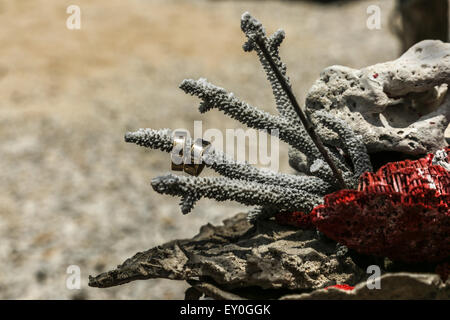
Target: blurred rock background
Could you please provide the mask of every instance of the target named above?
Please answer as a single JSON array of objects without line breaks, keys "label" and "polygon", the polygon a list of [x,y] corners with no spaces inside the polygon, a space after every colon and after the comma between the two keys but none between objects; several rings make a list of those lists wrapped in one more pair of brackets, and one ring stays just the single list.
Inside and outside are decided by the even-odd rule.
[{"label": "blurred rock background", "polygon": [[[193,129],[193,120],[203,120],[203,128],[238,128],[239,124],[216,111],[203,115],[197,112],[198,100],[183,93],[177,86],[185,78],[206,77],[215,84],[226,88],[248,102],[270,112],[275,112],[270,89],[254,53],[244,53],[241,48],[245,38],[240,30],[240,15],[247,10],[265,24],[268,33],[282,27],[288,34],[281,51],[298,98],[303,100],[308,89],[324,67],[339,64],[357,68],[397,58],[402,46],[388,29],[388,19],[395,5],[394,1],[350,1],[328,5],[299,1],[242,1],[158,0],[34,1],[2,0],[0,4],[0,220],[0,298],[5,299],[170,299],[183,298],[185,283],[166,280],[141,281],[109,289],[96,289],[87,287],[87,277],[110,269],[136,253],[173,239],[194,236],[200,226],[209,222],[216,224],[244,208],[234,203],[219,203],[203,199],[189,216],[182,216],[176,199],[156,194],[150,187],[150,179],[169,170],[169,155],[127,144],[123,140],[124,132],[142,127]],[[81,9],[81,30],[66,29],[66,7],[76,3]],[[382,30],[370,30],[366,27],[367,7],[374,4],[381,7]],[[79,265],[82,278],[80,291],[66,289],[67,270],[68,265]],[[281,146],[280,171],[288,171],[286,145]]]}]

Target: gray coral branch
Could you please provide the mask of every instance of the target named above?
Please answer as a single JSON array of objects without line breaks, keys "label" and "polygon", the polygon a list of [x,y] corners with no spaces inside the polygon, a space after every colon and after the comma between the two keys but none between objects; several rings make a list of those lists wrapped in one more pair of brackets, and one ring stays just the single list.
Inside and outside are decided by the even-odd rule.
[{"label": "gray coral branch", "polygon": [[245,51],[256,51],[257,55],[269,81],[274,95],[277,108],[281,116],[282,116],[292,123],[301,124],[288,98],[261,50],[255,43],[255,38],[258,37],[263,40],[277,66],[290,85],[290,82],[286,74],[286,65],[281,60],[279,54],[279,47],[284,39],[285,38],[285,34],[283,30],[278,30],[269,38],[267,38],[265,30],[261,23],[247,12],[241,16],[241,28],[247,37],[249,39],[243,47]]},{"label": "gray coral branch", "polygon": [[171,136],[171,129],[162,129],[158,130],[150,129],[139,129],[138,131],[132,132],[127,132],[124,137],[126,142],[133,143],[137,144],[137,145],[149,148],[156,149],[166,152],[170,152],[173,147],[173,140]]},{"label": "gray coral branch", "polygon": [[257,205],[261,206],[274,207],[281,211],[295,211],[299,210],[308,212],[322,201],[322,197],[306,192],[300,192],[291,188],[263,184],[249,181],[235,180],[223,177],[187,177],[174,175],[169,173],[169,174],[152,179],[152,186],[155,191],[162,194],[166,194],[183,197],[182,208],[184,215],[190,211],[197,200],[204,197],[221,201],[232,200],[250,206]]},{"label": "gray coral branch", "polygon": [[297,124],[292,123],[284,117],[275,116],[251,106],[247,103],[241,101],[231,93],[222,88],[209,83],[206,79],[202,78],[198,80],[186,79],[181,83],[180,88],[187,93],[197,96],[202,100],[199,111],[203,113],[214,108],[216,108],[232,118],[252,128],[262,130],[278,130],[278,138],[306,154],[308,158],[313,159],[320,157],[320,153],[302,126]]},{"label": "gray coral branch", "polygon": [[323,195],[324,195],[331,191],[332,185],[317,177],[309,176],[294,175],[274,172],[270,170],[257,168],[245,162],[237,162],[223,152],[216,150],[212,150],[203,156],[203,160],[207,166],[224,176],[233,179],[239,179],[249,181],[253,181],[264,184],[276,185],[284,187],[287,187],[298,190],[299,192],[306,191]]},{"label": "gray coral branch", "polygon": [[[219,150],[210,147],[201,154],[201,162],[222,176],[220,177],[188,177],[169,174],[152,180],[152,186],[157,192],[181,197],[181,208],[183,213],[190,212],[198,200],[204,197],[220,201],[233,200],[247,205],[258,206],[249,215],[249,219],[256,219],[270,216],[279,211],[308,211],[321,202],[323,196],[345,185],[354,185],[355,177],[372,168],[364,144],[344,123],[337,121],[327,114],[317,113],[315,119],[324,123],[320,125],[338,134],[340,140],[328,145],[323,145],[312,124],[297,102],[286,74],[286,67],[282,62],[279,55],[279,47],[285,36],[281,29],[268,38],[261,24],[247,13],[242,16],[241,27],[248,39],[243,49],[247,51],[256,51],[262,65],[270,82],[280,116],[272,115],[243,102],[223,88],[214,85],[202,78],[198,80],[186,79],[181,83],[180,88],[189,94],[199,97],[201,101],[199,110],[203,113],[215,108],[246,125],[252,128],[269,132],[290,145],[289,157],[291,165],[307,175],[295,175],[280,173],[254,167],[246,162],[238,162]],[[174,139],[170,130],[139,129],[135,132],[128,132],[125,136],[125,141],[170,153],[174,145]],[[353,163],[354,173],[340,152],[344,148],[350,156]],[[193,147],[187,144],[186,148]]]},{"label": "gray coral branch", "polygon": [[256,28],[250,28],[256,30],[256,32],[251,32],[248,43],[244,48],[249,47],[258,48],[267,62],[271,70],[276,77],[276,80],[289,100],[290,104],[302,123],[311,139],[330,168],[337,182],[342,189],[347,187],[341,171],[337,166],[324,146],[321,140],[317,135],[313,126],[298,103],[292,90],[291,85],[286,77],[286,72],[282,68],[279,62],[274,59],[270,51],[270,46],[267,42],[267,40],[264,36],[263,32],[260,31],[262,27],[260,23],[253,18],[248,14],[244,14],[243,19],[248,18],[249,21],[253,21]]},{"label": "gray coral branch", "polygon": [[373,170],[369,155],[361,136],[357,135],[344,121],[324,111],[317,111],[312,115],[315,117],[317,125],[321,125],[327,127],[337,133],[343,143],[342,147],[344,147],[348,153],[354,166],[354,174],[356,179],[358,179],[362,173]]},{"label": "gray coral branch", "polygon": [[[205,165],[223,176],[233,179],[237,179],[287,187],[298,190],[299,192],[306,191],[312,193],[316,193],[322,196],[331,191],[332,185],[317,177],[293,175],[274,172],[269,170],[259,169],[245,162],[240,162],[236,161],[226,154],[221,151],[212,148],[204,153],[201,160]],[[138,145],[155,149],[167,152],[171,152],[173,145],[173,138],[170,130],[166,129],[161,130],[145,129],[140,129],[135,132],[128,132],[125,136],[125,141],[135,143]]]}]

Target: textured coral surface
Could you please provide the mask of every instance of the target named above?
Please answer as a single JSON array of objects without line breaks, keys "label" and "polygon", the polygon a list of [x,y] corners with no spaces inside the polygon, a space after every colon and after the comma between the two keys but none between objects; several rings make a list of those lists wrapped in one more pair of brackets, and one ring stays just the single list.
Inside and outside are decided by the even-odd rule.
[{"label": "textured coral surface", "polygon": [[[438,262],[450,256],[450,172],[442,166],[433,164],[433,154],[426,157],[415,161],[404,161],[389,163],[382,167],[375,173],[366,173],[361,176],[359,190],[341,190],[326,196],[323,204],[316,207],[311,213],[312,220],[319,230],[323,232],[329,237],[361,253],[388,257],[394,260],[409,262]],[[447,157],[442,159],[448,163],[450,148],[446,147]]]},{"label": "textured coral surface", "polygon": [[314,229],[314,225],[312,221],[312,216],[309,214],[303,213],[305,212],[295,211],[297,212],[287,213],[276,213],[275,218],[276,222],[282,225],[288,225],[297,227],[303,229]]}]

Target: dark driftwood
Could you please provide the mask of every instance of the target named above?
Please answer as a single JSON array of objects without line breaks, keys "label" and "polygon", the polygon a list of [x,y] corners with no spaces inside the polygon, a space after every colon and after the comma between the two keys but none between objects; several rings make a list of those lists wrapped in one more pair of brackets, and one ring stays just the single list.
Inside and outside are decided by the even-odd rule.
[{"label": "dark driftwood", "polygon": [[241,290],[248,291],[243,295],[248,296],[261,289],[274,290],[270,294],[280,295],[293,292],[302,293],[338,283],[357,284],[365,275],[364,271],[358,267],[350,257],[342,254],[335,242],[320,238],[316,232],[311,230],[305,231],[279,225],[271,221],[259,221],[254,228],[248,221],[245,214],[239,214],[225,221],[223,226],[213,226],[209,224],[202,227],[199,234],[192,239],[173,241],[144,252],[138,253],[113,270],[90,278],[89,285],[95,287],[110,287],[141,279],[162,278],[191,281],[194,287],[214,289],[207,284],[216,285],[222,290],[233,292]]},{"label": "dark driftwood", "polygon": [[[331,241],[320,236],[314,231],[305,231],[278,225],[272,221],[258,221],[256,226],[252,226],[246,219],[246,214],[239,214],[225,221],[223,226],[213,226],[209,224],[202,227],[199,234],[191,239],[173,241],[137,254],[113,270],[89,279],[89,285],[95,287],[111,287],[137,280],[164,278],[176,280],[186,280],[192,287],[186,291],[186,299],[198,299],[203,295],[216,299],[272,298],[293,299],[408,299],[412,298],[433,299],[450,299],[450,279],[445,285],[436,274],[404,273],[388,273],[382,276],[381,290],[368,290],[365,282],[368,276],[363,268],[359,267],[351,256]],[[356,289],[350,292],[334,289],[323,290],[323,288],[337,283],[342,284],[356,285]]]}]

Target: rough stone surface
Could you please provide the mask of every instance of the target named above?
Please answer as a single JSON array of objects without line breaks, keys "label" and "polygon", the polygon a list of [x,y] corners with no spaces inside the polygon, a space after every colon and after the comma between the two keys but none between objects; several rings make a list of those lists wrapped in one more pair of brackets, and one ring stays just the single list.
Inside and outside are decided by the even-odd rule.
[{"label": "rough stone surface", "polygon": [[202,227],[199,234],[190,240],[173,241],[138,254],[126,261],[116,269],[90,278],[89,285],[96,287],[110,287],[141,279],[164,278],[193,281],[198,280],[219,285],[223,291],[254,287],[265,289],[279,289],[301,291],[321,288],[338,283],[357,284],[365,274],[353,261],[349,256],[338,256],[336,243],[328,240],[320,239],[315,231],[303,230],[280,226],[272,221],[261,221],[254,227],[247,222],[246,214],[240,214],[224,221],[224,225],[215,227],[209,224]]},{"label": "rough stone surface", "polygon": [[[444,134],[450,120],[450,96],[447,91],[450,80],[450,44],[435,40],[425,40],[413,46],[399,58],[393,61],[373,65],[359,70],[341,66],[332,66],[323,70],[320,77],[310,89],[306,98],[306,109],[311,112],[322,109],[329,110],[352,126],[353,130],[362,135],[369,152],[391,151],[417,155],[423,154],[434,151],[447,145]],[[337,139],[331,134],[330,140]]]},{"label": "rough stone surface", "polygon": [[[338,254],[335,243],[317,235],[315,231],[304,231],[281,226],[272,221],[259,222],[254,228],[247,222],[246,214],[242,213],[224,221],[224,225],[215,227],[209,224],[202,227],[199,234],[191,239],[173,241],[146,251],[138,253],[113,270],[90,278],[89,286],[102,288],[116,286],[136,280],[155,278],[165,278],[175,280],[186,280],[191,287],[184,293],[187,300],[196,300],[203,297],[232,300],[259,298],[294,300],[329,299],[450,299],[450,278],[444,282],[437,274],[412,272],[389,272],[381,275],[380,280],[381,289],[369,289],[366,283],[374,281],[346,254]],[[345,290],[329,287],[336,284],[354,286],[354,290]]]},{"label": "rough stone surface", "polygon": [[306,293],[297,295],[287,295],[281,298],[284,300],[302,300],[325,299],[345,300],[358,299],[380,299],[384,300],[405,299],[450,299],[450,281],[442,282],[438,275],[433,274],[411,273],[389,273],[380,277],[380,289],[369,289],[365,281],[358,284],[355,289],[350,291],[333,288],[316,290],[310,293]]},{"label": "rough stone surface", "polygon": [[[380,289],[368,289],[366,280],[360,283],[351,290],[344,290],[336,288],[318,289],[308,293],[296,294],[288,294],[280,297],[281,300],[382,300],[431,299],[439,299],[443,300],[450,299],[450,281],[442,282],[438,276],[434,274],[420,273],[411,273],[403,272],[401,273],[388,273],[380,277]],[[194,282],[190,284],[198,293],[197,297],[203,295],[214,299],[239,300],[244,299],[244,297],[225,291],[211,284],[200,282]],[[349,286],[342,285],[344,288]]]}]

